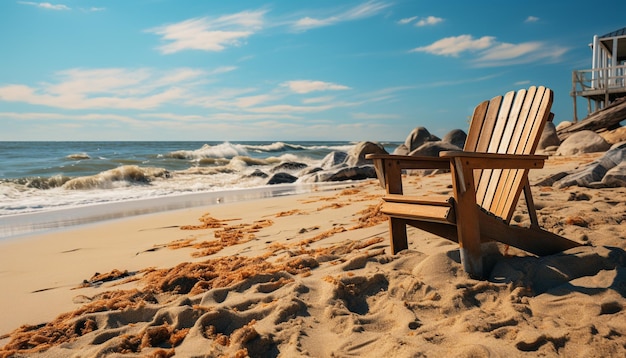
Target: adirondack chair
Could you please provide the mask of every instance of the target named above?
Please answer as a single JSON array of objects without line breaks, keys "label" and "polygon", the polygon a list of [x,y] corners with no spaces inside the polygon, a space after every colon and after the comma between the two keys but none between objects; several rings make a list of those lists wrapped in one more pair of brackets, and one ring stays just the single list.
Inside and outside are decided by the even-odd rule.
[{"label": "adirondack chair", "polygon": [[[480,243],[495,240],[540,256],[555,253],[581,245],[540,228],[528,180],[528,170],[542,168],[547,157],[534,154],[546,121],[552,115],[550,111],[554,93],[548,88],[534,86],[481,102],[474,110],[464,150],[441,152],[439,157],[422,157],[391,155],[370,155],[366,157],[373,160],[381,185],[386,188],[381,211],[389,217],[391,247],[394,254],[408,247],[406,226],[409,225],[459,243],[462,264],[465,271],[474,277],[483,277],[483,266]],[[402,171],[406,169],[450,169],[454,194],[453,198],[441,197],[419,197],[403,195]],[[522,192],[524,193],[531,223],[530,227],[522,227],[509,224]]]}]

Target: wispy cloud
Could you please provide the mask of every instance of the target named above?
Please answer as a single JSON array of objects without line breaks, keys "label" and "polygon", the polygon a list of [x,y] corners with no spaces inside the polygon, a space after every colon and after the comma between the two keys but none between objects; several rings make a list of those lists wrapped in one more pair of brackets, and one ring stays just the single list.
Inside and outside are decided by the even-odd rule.
[{"label": "wispy cloud", "polygon": [[399,24],[404,25],[408,24],[412,22],[418,18],[417,16],[412,16],[414,17],[404,18],[399,20],[398,23]]},{"label": "wispy cloud", "polygon": [[539,21],[540,19],[537,17],[533,16],[529,16],[529,18],[528,16],[524,22],[528,23],[535,22]]},{"label": "wispy cloud", "polygon": [[421,27],[428,26],[432,26],[440,23],[444,21],[444,19],[439,17],[431,16],[429,16],[421,19],[415,23],[415,26]]},{"label": "wispy cloud", "polygon": [[217,18],[213,19],[206,17],[190,19],[177,23],[158,27],[146,30],[146,32],[153,33],[161,36],[161,38],[166,44],[158,47],[159,51],[164,54],[170,54],[185,50],[217,51],[221,51],[228,47],[237,46],[241,45],[243,41],[263,27],[264,21],[265,10],[260,10],[256,11],[245,11],[233,14],[221,16]]},{"label": "wispy cloud", "polygon": [[350,89],[350,87],[343,85],[333,83],[329,82],[309,80],[297,80],[295,81],[288,81],[281,84],[284,87],[288,87],[292,91],[296,93],[303,94],[316,91],[327,91],[346,90]]},{"label": "wispy cloud", "polygon": [[315,28],[333,25],[341,22],[350,21],[367,18],[376,15],[386,8],[390,6],[390,4],[378,1],[369,1],[342,12],[332,15],[321,17],[311,17],[307,16],[299,19],[292,26],[297,31],[304,31]]},{"label": "wispy cloud", "polygon": [[493,46],[495,42],[495,37],[490,36],[486,36],[476,39],[470,35],[461,35],[459,36],[447,37],[437,41],[427,46],[414,48],[409,52],[424,52],[437,55],[450,56],[458,57],[461,52],[482,50]]},{"label": "wispy cloud", "polygon": [[158,71],[146,68],[131,69],[111,68],[102,69],[70,69],[56,73],[54,83],[42,83],[35,87],[19,84],[0,86],[0,101],[25,103],[67,109],[147,109],[156,108],[166,103],[180,101],[188,98],[196,86],[206,80],[209,75],[206,71],[188,68],[181,68],[168,71]]},{"label": "wispy cloud", "polygon": [[427,46],[414,48],[409,52],[423,52],[436,55],[457,57],[463,53],[467,53],[476,54],[471,63],[478,67],[489,67],[528,63],[540,60],[545,60],[554,62],[559,61],[568,49],[560,46],[550,45],[544,42],[537,41],[533,42],[526,42],[517,44],[498,42],[494,36],[484,36],[480,38],[475,38],[470,35],[459,35],[461,36],[443,38]]},{"label": "wispy cloud", "polygon": [[142,122],[132,117],[113,114],[102,114],[98,113],[82,114],[70,114],[62,113],[40,112],[0,112],[0,118],[7,118],[12,119],[33,121],[36,120],[40,121],[55,120],[78,121],[82,122],[91,121],[113,121],[136,125]]},{"label": "wispy cloud", "polygon": [[68,6],[61,4],[52,4],[48,2],[38,2],[22,1],[18,1],[18,3],[26,5],[35,6],[41,8],[52,10],[71,10]]},{"label": "wispy cloud", "polygon": [[473,62],[477,67],[490,67],[530,63],[538,61],[544,61],[552,63],[558,62],[562,59],[564,54],[568,51],[568,48],[543,42],[527,42],[519,44],[500,43],[482,52]]}]

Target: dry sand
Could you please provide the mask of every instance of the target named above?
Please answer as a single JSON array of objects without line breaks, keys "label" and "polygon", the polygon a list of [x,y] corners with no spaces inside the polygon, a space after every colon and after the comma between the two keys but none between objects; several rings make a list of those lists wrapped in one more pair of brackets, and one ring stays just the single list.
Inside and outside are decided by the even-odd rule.
[{"label": "dry sand", "polygon": [[[90,357],[95,356],[164,356],[339,357],[351,356],[368,357],[514,357],[555,356],[580,357],[624,357],[626,349],[626,189],[532,188],[541,224],[546,229],[588,245],[542,259],[509,249],[490,244],[491,277],[482,281],[469,278],[461,269],[457,244],[414,229],[409,229],[409,249],[394,256],[389,253],[387,222],[376,210],[382,190],[374,180],[340,190],[175,211],[107,222],[0,243],[0,283],[1,287],[0,356]],[[411,176],[406,181],[415,192],[449,194],[449,173],[425,177]],[[531,182],[594,160],[596,154],[578,157],[549,159],[546,168],[533,172]],[[513,221],[523,226],[529,223],[521,203]]]}]

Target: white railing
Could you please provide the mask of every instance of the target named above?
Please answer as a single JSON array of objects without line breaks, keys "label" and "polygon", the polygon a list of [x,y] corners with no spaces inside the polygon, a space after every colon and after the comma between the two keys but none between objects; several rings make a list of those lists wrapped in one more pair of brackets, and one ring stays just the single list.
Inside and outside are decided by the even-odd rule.
[{"label": "white railing", "polygon": [[587,91],[602,90],[617,89],[626,87],[626,65],[619,66],[609,67],[594,69],[573,71],[573,90],[575,93],[579,93]]}]

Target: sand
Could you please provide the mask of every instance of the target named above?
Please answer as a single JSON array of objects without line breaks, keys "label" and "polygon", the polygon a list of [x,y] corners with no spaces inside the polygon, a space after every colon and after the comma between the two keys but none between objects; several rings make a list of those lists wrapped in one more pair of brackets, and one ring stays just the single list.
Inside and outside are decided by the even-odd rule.
[{"label": "sand", "polygon": [[[0,243],[1,356],[90,357],[94,356],[319,357],[450,357],[529,357],[542,356],[599,357],[624,356],[626,349],[626,188],[606,189],[532,187],[540,222],[544,228],[586,245],[560,254],[540,258],[494,244],[487,244],[490,278],[474,280],[462,271],[457,244],[414,229],[409,229],[409,249],[391,256],[386,219],[377,211],[383,191],[375,180],[351,184],[341,189],[174,211],[103,222]],[[405,180],[411,191],[433,194],[450,194],[449,173],[409,177]],[[532,172],[531,184],[554,173],[589,163],[597,154],[568,158],[552,157],[544,169]],[[522,200],[512,222],[523,226],[529,223]]]}]

